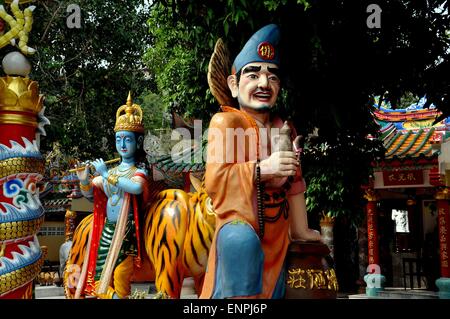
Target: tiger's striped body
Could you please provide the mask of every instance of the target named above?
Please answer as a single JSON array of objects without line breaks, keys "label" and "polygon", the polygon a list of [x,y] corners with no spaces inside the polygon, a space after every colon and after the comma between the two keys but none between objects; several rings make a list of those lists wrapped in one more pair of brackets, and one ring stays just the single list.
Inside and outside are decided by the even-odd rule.
[{"label": "tiger's striped body", "polygon": [[90,214],[82,220],[75,230],[73,237],[71,250],[65,267],[63,279],[64,289],[66,298],[71,298],[74,296],[77,284],[85,254],[89,236],[92,226],[93,214]]},{"label": "tiger's striped body", "polygon": [[[179,298],[184,278],[192,276],[195,282],[197,294],[200,293],[210,248],[214,231],[215,217],[211,203],[202,185],[197,192],[187,193],[179,189],[168,189],[161,192],[156,196],[146,214],[142,229],[145,249],[154,269],[150,271],[147,280],[155,280],[155,285],[160,297]],[[66,265],[66,271],[64,277],[64,284],[67,298],[72,298],[75,291],[74,282],[78,279],[74,273],[76,269],[81,270],[88,239],[91,227],[92,215],[88,215],[80,224],[75,231],[70,255]]]},{"label": "tiger's striped body", "polygon": [[155,283],[157,291],[163,296],[167,296],[171,298],[179,298],[184,277],[193,277],[195,282],[196,290],[199,295],[202,284],[214,230],[215,218],[209,198],[202,187],[199,192],[187,193],[178,189],[171,189],[161,192],[156,201],[151,207],[147,215],[144,230],[145,248],[156,270],[156,279]]}]

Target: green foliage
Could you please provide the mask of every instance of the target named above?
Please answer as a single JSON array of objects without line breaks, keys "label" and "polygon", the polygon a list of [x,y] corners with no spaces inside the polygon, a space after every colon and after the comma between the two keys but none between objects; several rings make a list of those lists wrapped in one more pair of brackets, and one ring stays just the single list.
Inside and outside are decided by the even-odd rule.
[{"label": "green foliage", "polygon": [[144,118],[143,119],[144,126],[146,130],[152,132],[156,132],[159,130],[169,129],[170,125],[170,115],[166,109],[165,105],[162,100],[160,96],[156,94],[146,90],[144,90],[140,97],[134,102],[138,103],[141,106],[143,113]]},{"label": "green foliage", "polygon": [[[51,150],[54,143],[59,141],[63,153],[83,160],[101,157],[108,158],[115,152],[113,131],[116,109],[125,103],[129,89],[135,98],[139,97],[144,89],[150,90],[154,87],[151,77],[147,76],[141,57],[150,44],[146,23],[149,8],[144,7],[145,1],[93,0],[39,1],[34,12],[34,22],[29,45],[37,49],[37,53],[30,59],[34,68],[30,77],[39,82],[41,93],[46,96],[45,104],[46,108],[45,114],[52,123],[46,127],[47,137],[42,138],[41,151],[45,153]],[[78,4],[81,9],[81,29],[67,27],[66,20],[69,15],[66,11],[68,4]],[[10,48],[1,51],[5,54]]]},{"label": "green foliage", "polygon": [[[218,109],[218,105],[209,91],[206,79],[209,60],[217,38],[222,37],[228,41],[234,52],[244,43],[255,26],[261,24],[262,17],[252,14],[252,10],[265,11],[265,18],[269,18],[271,10],[275,10],[280,4],[276,1],[257,1],[251,2],[243,0],[239,2],[220,0],[213,3],[206,1],[167,2],[163,1],[156,1],[152,8],[148,22],[150,33],[153,40],[152,47],[147,50],[144,60],[151,74],[155,74],[158,94],[162,96],[165,104],[176,102],[180,105],[182,113],[187,117],[199,118],[207,122]],[[297,3],[291,0],[282,2]]]},{"label": "green foliage", "polygon": [[377,139],[368,139],[362,136],[339,134],[333,141],[325,140],[319,136],[308,137],[302,159],[302,165],[307,186],[306,201],[308,211],[318,220],[323,213],[335,218],[346,217],[355,227],[362,221],[363,191],[360,187],[368,183],[369,175],[368,169],[372,161],[382,159],[384,152],[381,141]]}]

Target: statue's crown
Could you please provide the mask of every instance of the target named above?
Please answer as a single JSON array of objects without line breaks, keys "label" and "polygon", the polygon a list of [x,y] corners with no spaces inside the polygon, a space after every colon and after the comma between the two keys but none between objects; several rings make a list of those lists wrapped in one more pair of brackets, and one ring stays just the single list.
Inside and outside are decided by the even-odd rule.
[{"label": "statue's crown", "polygon": [[131,91],[129,93],[126,104],[119,107],[116,113],[116,122],[114,130],[115,132],[120,131],[129,131],[141,133],[144,133],[144,127],[142,123],[143,117],[142,108],[138,105],[133,103],[131,96]]},{"label": "statue's crown", "polygon": [[18,77],[14,76],[0,77],[0,110],[5,111],[17,111],[28,112],[37,115],[42,110],[44,97],[39,92],[38,82],[30,80],[29,78]]}]

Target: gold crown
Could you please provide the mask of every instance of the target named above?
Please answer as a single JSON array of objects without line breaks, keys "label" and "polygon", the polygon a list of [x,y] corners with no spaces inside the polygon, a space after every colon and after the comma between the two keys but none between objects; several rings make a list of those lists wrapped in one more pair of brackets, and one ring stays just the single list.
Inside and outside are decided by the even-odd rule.
[{"label": "gold crown", "polygon": [[[114,129],[115,132],[120,131],[129,131],[141,133],[144,133],[144,127],[142,123],[143,115],[141,107],[138,105],[133,103],[131,96],[131,91],[129,93],[126,104],[119,107],[116,113],[116,123]],[[126,113],[121,115],[122,112]]]},{"label": "gold crown", "polygon": [[0,77],[0,123],[5,124],[17,124],[38,127],[37,118],[37,114],[42,110],[44,98],[43,94],[39,94],[38,82],[33,81],[28,78],[10,76]]}]

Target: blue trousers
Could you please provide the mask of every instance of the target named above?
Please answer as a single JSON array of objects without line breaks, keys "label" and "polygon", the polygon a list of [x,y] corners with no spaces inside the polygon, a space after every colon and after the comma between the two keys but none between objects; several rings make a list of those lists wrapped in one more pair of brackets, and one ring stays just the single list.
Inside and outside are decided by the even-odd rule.
[{"label": "blue trousers", "polygon": [[[246,223],[241,221],[235,221],[226,224],[219,230],[216,245],[216,265],[215,284],[212,298],[219,299],[234,297],[256,295],[262,293],[264,261],[264,254],[260,240],[252,227]],[[272,298],[275,299],[283,298],[285,291],[285,277],[284,270],[280,272]]]}]

